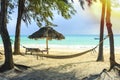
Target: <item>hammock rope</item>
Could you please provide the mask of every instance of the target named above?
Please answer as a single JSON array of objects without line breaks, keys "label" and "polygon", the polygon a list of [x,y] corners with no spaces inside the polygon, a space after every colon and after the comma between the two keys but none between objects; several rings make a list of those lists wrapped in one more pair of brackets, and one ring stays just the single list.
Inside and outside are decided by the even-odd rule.
[{"label": "hammock rope", "polygon": [[37,54],[37,60],[39,55],[40,58],[41,57],[43,57],[55,59],[65,59],[72,58],[84,55],[85,54],[90,52],[97,53],[96,49],[100,44],[104,42],[104,40],[105,40],[111,35],[106,35],[102,41],[100,42],[98,42],[100,43],[93,48],[88,50],[86,50],[86,51],[75,54],[69,55],[57,55],[43,54]]},{"label": "hammock rope", "polygon": [[77,57],[87,53],[91,51],[93,51],[93,49],[89,49],[89,50],[79,53],[70,55],[56,55],[44,54],[37,54],[37,59],[39,55],[40,58],[41,57],[43,57],[55,59],[65,59]]}]

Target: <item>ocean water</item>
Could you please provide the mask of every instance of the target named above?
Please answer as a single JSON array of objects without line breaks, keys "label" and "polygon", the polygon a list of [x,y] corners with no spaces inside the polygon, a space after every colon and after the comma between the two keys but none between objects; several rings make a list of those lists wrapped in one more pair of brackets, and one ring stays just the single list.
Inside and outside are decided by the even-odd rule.
[{"label": "ocean water", "polygon": [[[53,47],[51,46],[64,47],[62,46],[71,47],[79,47],[77,48],[82,47],[92,47],[96,46],[99,42],[99,39],[95,39],[100,37],[98,36],[100,35],[65,35],[65,39],[61,40],[54,40],[54,39],[49,41],[49,46]],[[46,44],[46,40],[44,39],[40,39],[36,40],[32,39],[29,39],[28,36],[24,35],[22,35],[21,38],[21,46],[26,46],[30,47],[33,46],[31,47],[35,46],[33,47],[45,46]],[[120,35],[115,35],[114,38],[115,43],[115,47],[120,47]],[[109,46],[109,39],[106,39],[104,42],[104,46],[107,47]],[[14,36],[10,36],[10,37],[13,41],[12,40],[12,44],[14,44]],[[2,41],[0,37],[0,45],[2,45]]]}]

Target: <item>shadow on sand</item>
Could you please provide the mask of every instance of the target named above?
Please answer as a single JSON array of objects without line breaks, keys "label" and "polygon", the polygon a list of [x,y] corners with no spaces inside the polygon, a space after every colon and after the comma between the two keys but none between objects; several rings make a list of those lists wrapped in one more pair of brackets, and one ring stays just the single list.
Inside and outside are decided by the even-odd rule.
[{"label": "shadow on sand", "polygon": [[[96,62],[94,61],[86,61],[84,62],[71,63],[67,64],[61,65],[55,68],[51,68],[53,67],[49,68],[40,70],[35,70],[31,69],[20,74],[21,75],[16,76],[9,80],[93,80],[94,77],[96,77],[96,75],[92,75],[94,76],[90,79],[84,78],[85,79],[80,79],[75,76],[75,74],[76,74],[74,70],[70,71],[65,71],[68,70],[70,69],[68,68],[72,68],[78,65],[75,64],[87,63],[92,62]],[[45,64],[40,64],[38,65],[33,66],[31,67],[45,66]]]},{"label": "shadow on sand", "polygon": [[9,80],[80,80],[76,78],[74,74],[75,73],[70,72],[66,73],[61,73],[57,71],[53,71],[48,69],[43,69],[45,70],[35,70],[28,72],[23,73],[18,76],[14,77],[11,79]]},{"label": "shadow on sand", "polygon": [[[50,68],[40,70],[40,69],[37,70],[30,68],[29,69],[24,71],[24,70],[21,72],[20,73],[16,71],[17,75],[8,79],[8,77],[5,79],[4,80],[119,80],[120,78],[120,69],[115,67],[114,69],[109,72],[109,71],[106,70],[108,69],[103,69],[103,71],[98,74],[91,74],[88,76],[80,78],[80,77],[81,76],[76,76],[76,72],[73,70],[75,69],[69,70],[71,68],[75,68],[75,66],[78,66],[74,64],[79,64],[84,63],[95,62],[93,61],[88,61],[84,62],[70,63],[69,64],[61,65],[57,67],[48,67]],[[43,66],[42,65],[45,66],[45,64],[41,64],[41,65],[37,65],[31,67]],[[3,78],[0,79],[1,80],[3,80],[4,76]],[[79,75],[80,75],[81,72],[79,72]],[[12,74],[11,72],[10,74]]]}]

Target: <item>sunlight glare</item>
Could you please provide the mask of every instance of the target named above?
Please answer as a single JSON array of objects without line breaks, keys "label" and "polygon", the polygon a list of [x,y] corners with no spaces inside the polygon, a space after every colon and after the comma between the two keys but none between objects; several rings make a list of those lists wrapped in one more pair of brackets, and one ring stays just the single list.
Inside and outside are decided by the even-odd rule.
[{"label": "sunlight glare", "polygon": [[[111,6],[112,12],[112,16],[116,17],[120,17],[120,0],[111,0],[111,4],[112,2]],[[94,15],[98,17],[101,16],[101,10],[102,6],[100,1],[98,1],[91,6],[91,11],[93,14]]]},{"label": "sunlight glare", "polygon": [[120,0],[113,0],[111,1],[112,5],[111,4],[112,8],[111,6],[112,11],[112,15],[117,18],[118,17],[120,17],[120,13],[119,15],[120,11]]},{"label": "sunlight glare", "polygon": [[[111,10],[112,8],[111,13],[111,20],[113,24],[114,22],[113,27],[116,28],[116,31],[120,29],[118,29],[120,24],[119,22],[120,18],[120,0],[111,0],[112,5],[111,6]],[[97,1],[97,2],[93,4],[90,8],[90,10],[92,14],[93,16],[94,14],[94,17],[100,20],[101,18],[102,5],[100,1]],[[116,5],[113,5],[114,2],[114,4],[117,3],[117,7]]]}]

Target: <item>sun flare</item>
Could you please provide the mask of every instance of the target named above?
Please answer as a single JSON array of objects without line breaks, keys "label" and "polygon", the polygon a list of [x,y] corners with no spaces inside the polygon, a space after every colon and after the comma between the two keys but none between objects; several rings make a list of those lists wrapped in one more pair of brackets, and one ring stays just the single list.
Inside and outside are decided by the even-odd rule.
[{"label": "sun flare", "polygon": [[120,11],[120,0],[111,0],[111,2],[112,10],[116,11]]},{"label": "sun flare", "polygon": [[[120,0],[111,0],[111,10],[112,12],[111,13],[113,17],[119,17],[120,19]],[[101,11],[102,5],[100,1],[98,1],[94,3],[93,4],[91,7],[91,11],[96,17],[100,17],[101,15],[101,13],[102,9]]]},{"label": "sun flare", "polygon": [[[111,0],[111,20],[113,24],[113,26],[116,32],[120,32],[118,31],[119,29],[120,21],[119,23],[120,17],[120,0]],[[101,19],[102,5],[100,1],[96,1],[98,2],[94,2],[92,6],[91,5],[90,10],[91,14],[95,17],[93,18],[97,18],[99,21]],[[117,3],[117,4],[116,5],[116,3]]]}]

